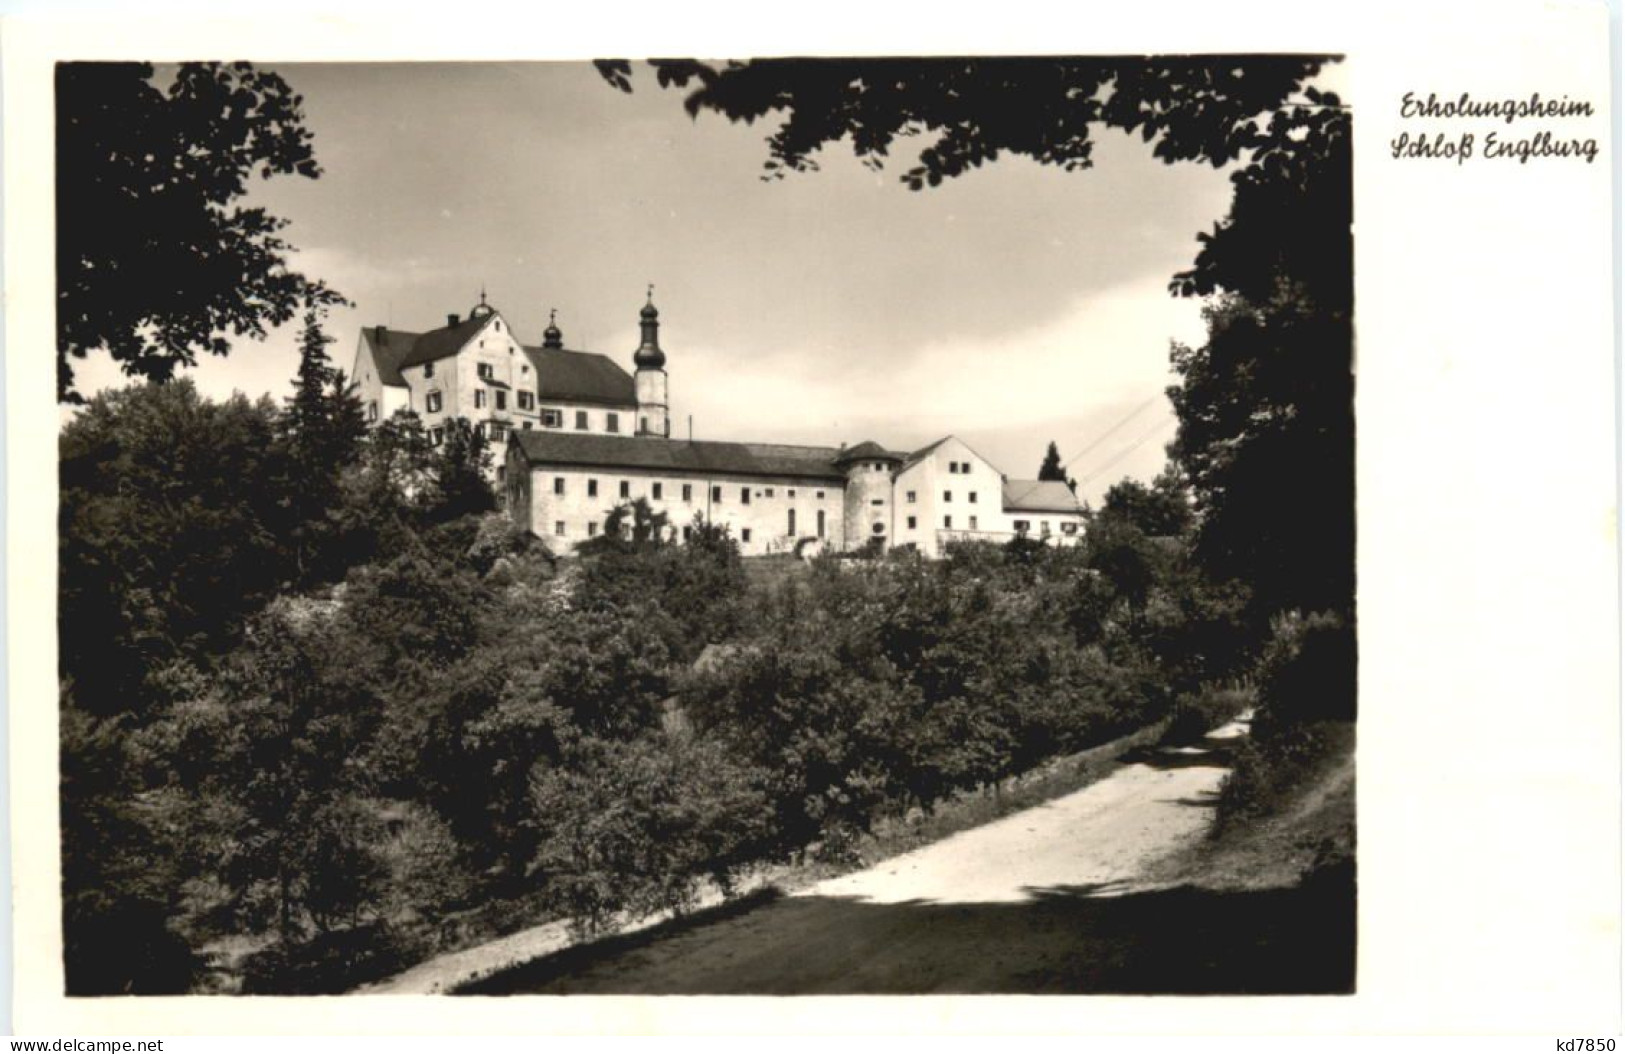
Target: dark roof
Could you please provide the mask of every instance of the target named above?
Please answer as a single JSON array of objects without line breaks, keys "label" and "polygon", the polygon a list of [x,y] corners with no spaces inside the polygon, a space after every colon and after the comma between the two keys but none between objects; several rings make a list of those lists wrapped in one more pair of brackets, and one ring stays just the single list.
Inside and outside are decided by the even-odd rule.
[{"label": "dark roof", "polygon": [[[629,373],[607,357],[593,353],[547,348],[523,347],[540,380],[539,398],[545,400],[589,403],[636,407],[635,383]],[[493,315],[485,315],[425,333],[419,333],[386,328],[384,342],[379,343],[379,326],[363,327],[363,335],[384,385],[406,386],[401,369],[453,356],[472,340]]]},{"label": "dark roof", "polygon": [[454,355],[487,324],[492,314],[479,317],[467,319],[454,326],[438,328],[418,336],[413,347],[400,362],[401,368],[419,365]]},{"label": "dark roof", "polygon": [[844,482],[844,474],[832,463],[840,451],[834,448],[704,441],[687,441],[548,431],[515,431],[510,434],[530,463],[646,469],[689,475],[736,475],[788,477]]},{"label": "dark roof", "polygon": [[536,371],[539,379],[539,397],[541,401],[580,402],[635,407],[637,402],[633,377],[612,360],[600,354],[551,348],[525,346],[524,350]]},{"label": "dark roof", "polygon": [[865,441],[841,451],[836,459],[836,464],[842,464],[856,460],[866,460],[873,459],[902,461],[902,456],[889,451],[872,441]]},{"label": "dark roof", "polygon": [[1003,484],[1003,506],[1006,511],[1017,512],[1055,512],[1082,513],[1082,505],[1065,483],[1060,481],[1007,480]]},{"label": "dark roof", "polygon": [[378,340],[379,327],[369,326],[363,328],[363,338],[372,356],[381,380],[385,385],[403,387],[407,384],[400,372],[402,361],[411,351],[421,334],[398,330],[386,330],[386,339],[381,345]]}]

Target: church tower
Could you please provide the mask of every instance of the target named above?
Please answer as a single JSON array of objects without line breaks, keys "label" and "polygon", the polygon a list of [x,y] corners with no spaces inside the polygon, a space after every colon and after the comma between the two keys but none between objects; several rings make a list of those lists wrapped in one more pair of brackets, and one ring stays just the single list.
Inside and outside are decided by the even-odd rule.
[{"label": "church tower", "polygon": [[647,302],[640,312],[641,342],[633,357],[635,366],[635,389],[638,406],[637,435],[670,438],[670,427],[665,356],[659,345],[658,336],[659,324],[658,311],[652,302],[653,284],[650,284]]}]

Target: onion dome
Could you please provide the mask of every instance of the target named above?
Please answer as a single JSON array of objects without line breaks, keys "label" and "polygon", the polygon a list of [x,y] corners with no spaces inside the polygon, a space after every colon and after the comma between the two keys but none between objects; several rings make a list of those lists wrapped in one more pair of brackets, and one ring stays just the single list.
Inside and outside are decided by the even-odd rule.
[{"label": "onion dome", "polygon": [[653,284],[648,288],[648,298],[645,305],[640,312],[640,321],[642,337],[640,345],[636,350],[633,357],[635,366],[640,370],[663,370],[667,358],[658,343],[658,311],[652,302]]},{"label": "onion dome", "polygon": [[556,309],[550,309],[550,319],[548,327],[544,330],[542,347],[546,349],[563,349],[562,331],[556,326]]}]

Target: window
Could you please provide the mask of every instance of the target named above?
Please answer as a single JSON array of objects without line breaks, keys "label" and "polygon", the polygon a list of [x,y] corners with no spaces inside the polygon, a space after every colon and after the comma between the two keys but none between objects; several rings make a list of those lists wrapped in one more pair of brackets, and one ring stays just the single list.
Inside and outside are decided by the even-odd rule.
[{"label": "window", "polygon": [[916,491],[910,491],[906,492],[906,501],[909,503],[915,503],[917,499]]},{"label": "window", "polygon": [[498,410],[505,410],[507,407],[506,392],[499,390],[495,392],[495,408]]},{"label": "window", "polygon": [[768,498],[773,498],[775,493],[774,488],[769,487],[764,489],[763,495]]},{"label": "window", "polygon": [[948,515],[944,517],[944,528],[948,529],[952,528],[952,515]]},{"label": "window", "polygon": [[661,500],[663,496],[663,485],[658,482],[652,483],[652,499],[657,500]]},{"label": "window", "polygon": [[821,490],[816,492],[815,498],[822,501],[825,497],[825,492]]},{"label": "window", "polygon": [[750,504],[751,498],[751,492],[749,486],[741,489],[741,503],[746,505]]},{"label": "window", "polygon": [[444,443],[445,436],[445,432],[444,428],[433,428],[430,433],[431,445],[438,446]]},{"label": "window", "polygon": [[978,530],[978,518],[972,515],[969,519],[969,529],[973,531]]},{"label": "window", "polygon": [[871,499],[871,506],[882,506],[884,503],[883,499],[879,498]]},{"label": "window", "polygon": [[587,430],[589,426],[588,421],[588,415],[586,411],[576,411],[575,426],[577,430]]},{"label": "window", "polygon": [[1014,520],[1014,530],[1018,533],[1024,533],[1030,530],[1031,525],[1029,520]]},{"label": "window", "polygon": [[428,413],[436,413],[441,411],[442,407],[442,396],[440,392],[431,392],[427,394],[426,403],[426,408]]},{"label": "window", "polygon": [[639,433],[648,433],[648,420],[646,416],[640,416],[639,421]]},{"label": "window", "polygon": [[556,521],[554,526],[555,528],[555,535],[562,537],[566,533],[564,521]]},{"label": "window", "polygon": [[630,485],[629,481],[623,480],[619,482],[619,497],[623,499],[630,497]]},{"label": "window", "polygon": [[711,493],[712,503],[720,504],[722,500],[722,487],[713,485]]},{"label": "window", "polygon": [[884,535],[884,524],[877,522],[872,525],[872,533],[875,535]]},{"label": "window", "polygon": [[819,509],[816,514],[816,527],[817,535],[821,540],[825,534],[825,510]]},{"label": "window", "polygon": [[917,528],[917,518],[914,516],[909,516],[906,521],[908,529],[913,530]]},{"label": "window", "polygon": [[534,409],[535,405],[535,398],[534,393],[527,391],[521,391],[517,393],[517,405],[520,410],[529,411]]},{"label": "window", "polygon": [[971,491],[968,495],[968,499],[970,503],[977,503],[977,492]]},{"label": "window", "polygon": [[592,537],[596,536],[598,528],[597,522],[593,521],[587,523],[587,533],[588,537]]},{"label": "window", "polygon": [[492,440],[501,440],[506,434],[507,428],[504,422],[493,420],[485,423],[485,429],[487,437]]},{"label": "window", "polygon": [[494,380],[494,364],[483,362],[478,364],[477,368],[479,378],[483,380]]},{"label": "window", "polygon": [[611,412],[606,414],[606,431],[613,433],[618,432],[618,414]]},{"label": "window", "polygon": [[788,489],[787,494],[788,498],[793,499],[796,497],[796,490],[792,488],[793,489]]},{"label": "window", "polygon": [[794,537],[796,533],[796,512],[793,508],[788,510],[787,527],[787,536]]},{"label": "window", "polygon": [[544,427],[548,427],[555,428],[562,427],[562,411],[555,409],[544,409],[542,412],[542,423]]},{"label": "window", "polygon": [[747,543],[751,542],[752,532],[750,528],[743,528],[741,531],[741,540],[743,543]]},{"label": "window", "polygon": [[369,401],[367,411],[367,418],[369,422],[376,422],[379,418],[379,409],[377,401]]},{"label": "window", "polygon": [[497,469],[497,475],[498,483],[500,484],[505,481],[506,475],[506,465],[499,465]]},{"label": "window", "polygon": [[1040,533],[1047,536],[1050,532],[1050,528],[1049,521],[1045,520],[1040,521]]},{"label": "window", "polygon": [[588,479],[587,484],[587,493],[588,497],[596,497],[598,492],[598,481],[595,479]]},{"label": "window", "polygon": [[951,474],[957,474],[959,469],[958,468],[958,461],[950,461],[949,470]]},{"label": "window", "polygon": [[483,389],[476,389],[474,393],[475,397],[475,408],[478,409],[484,408],[486,404],[486,391]]},{"label": "window", "polygon": [[494,325],[494,330],[499,333],[502,331],[502,324],[499,319]]},{"label": "window", "polygon": [[555,495],[563,495],[565,492],[565,479],[562,477],[555,477],[554,482],[553,491]]},{"label": "window", "polygon": [[944,491],[943,498],[944,502],[952,502],[953,498],[951,491]]},{"label": "window", "polygon": [[685,543],[690,542],[692,539],[693,530],[691,526],[684,526],[682,529],[682,538]]},{"label": "window", "polygon": [[685,502],[692,502],[692,484],[682,484],[682,500]]},{"label": "window", "polygon": [[1074,522],[1065,522],[1061,524],[1061,533],[1068,535],[1075,535],[1079,526]]},{"label": "window", "polygon": [[425,364],[424,369],[424,375],[425,379],[434,377],[434,364],[432,361]]},{"label": "window", "polygon": [[527,420],[522,422],[522,426],[523,430],[533,430],[533,422]]}]

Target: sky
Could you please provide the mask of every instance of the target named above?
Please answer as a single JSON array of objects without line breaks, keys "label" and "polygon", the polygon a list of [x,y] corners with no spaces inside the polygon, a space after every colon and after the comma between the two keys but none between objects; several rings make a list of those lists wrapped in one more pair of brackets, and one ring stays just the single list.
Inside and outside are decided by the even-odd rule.
[{"label": "sky", "polygon": [[[709,112],[690,120],[676,91],[660,91],[647,67],[635,67],[633,94],[613,91],[588,63],[403,63],[397,64],[268,64],[302,94],[322,177],[257,180],[252,200],[291,220],[284,237],[299,248],[292,266],[329,283],[354,303],[329,315],[334,363],[349,371],[363,325],[429,330],[477,303],[482,289],[524,342],[537,344],[554,308],[568,347],[607,354],[629,369],[648,283],[660,308],[675,436],[716,439],[838,445],[871,439],[904,451],[954,433],[1012,477],[1032,478],[1052,440],[1090,502],[1124,475],[1147,480],[1161,469],[1175,424],[1166,397],[1170,341],[1201,342],[1200,303],[1169,296],[1168,279],[1194,259],[1198,236],[1226,213],[1229,173],[1199,164],[1164,165],[1136,138],[1100,129],[1095,168],[1071,174],[1011,156],[921,192],[899,182],[924,139],[901,141],[886,169],[874,173],[837,145],[819,155],[820,171],[762,181],[770,121],[737,126]],[[296,323],[187,371],[206,394],[287,395],[297,362]],[[82,391],[124,382],[108,361],[79,365]]]}]

